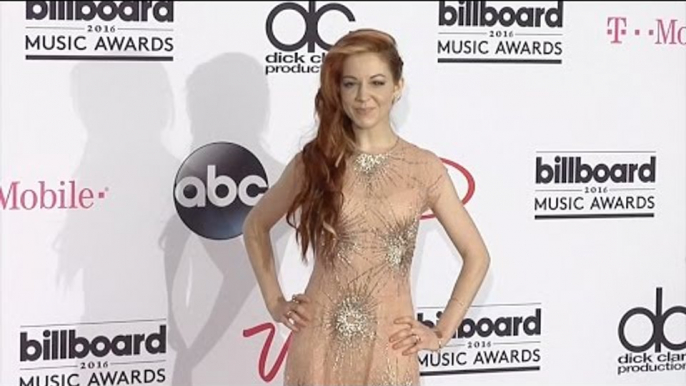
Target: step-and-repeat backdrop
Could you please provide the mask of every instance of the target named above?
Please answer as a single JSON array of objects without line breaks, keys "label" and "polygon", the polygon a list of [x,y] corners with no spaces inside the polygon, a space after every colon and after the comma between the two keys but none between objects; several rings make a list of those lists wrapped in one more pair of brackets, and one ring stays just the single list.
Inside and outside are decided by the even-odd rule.
[{"label": "step-and-repeat backdrop", "polygon": [[[313,102],[321,63],[331,44],[348,31],[369,26],[394,34],[406,64],[406,90],[392,117],[400,136],[439,155],[489,247],[493,263],[481,291],[453,339],[441,354],[420,353],[422,384],[525,384],[686,385],[686,6],[685,2],[585,3],[555,1],[317,2],[26,1],[0,5],[0,212],[1,220],[0,384],[31,386],[160,385],[254,385],[282,383],[289,331],[269,319],[246,254],[240,229],[246,215],[314,131]],[[437,321],[461,268],[461,258],[436,219],[428,212],[421,224],[412,276],[417,318],[430,326]],[[293,231],[282,221],[271,232],[280,278],[286,296],[303,290],[312,266],[300,263]]]}]

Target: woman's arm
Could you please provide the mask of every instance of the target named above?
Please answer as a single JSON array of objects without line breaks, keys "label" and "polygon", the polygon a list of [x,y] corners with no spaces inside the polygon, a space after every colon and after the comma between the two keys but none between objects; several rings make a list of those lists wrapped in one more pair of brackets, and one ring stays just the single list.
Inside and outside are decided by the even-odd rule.
[{"label": "woman's arm", "polygon": [[490,256],[486,246],[477,228],[458,195],[454,186],[447,174],[445,167],[441,162],[439,180],[433,193],[434,199],[430,201],[430,208],[442,226],[463,259],[463,266],[454,286],[449,300],[446,307],[435,328],[442,337],[440,345],[444,345],[458,328],[481,286],[490,264]]},{"label": "woman's arm", "polygon": [[[245,220],[243,227],[243,236],[246,249],[266,306],[274,320],[286,322],[281,314],[286,303],[277,275],[272,243],[270,237],[270,232],[272,228],[287,212],[290,205],[299,191],[302,166],[299,153],[287,165],[278,181],[268,189],[249,213]],[[293,319],[299,323],[297,314]]]},{"label": "woman's arm", "polygon": [[463,267],[456,281],[446,307],[435,327],[431,329],[421,323],[413,316],[406,316],[396,319],[395,323],[408,325],[395,333],[389,339],[394,349],[403,350],[403,355],[411,355],[425,349],[435,351],[444,346],[450,339],[460,324],[482,284],[490,264],[490,256],[478,230],[464,207],[448,174],[446,168],[438,157],[432,154],[426,172],[428,183],[427,205],[441,224],[463,259]]}]

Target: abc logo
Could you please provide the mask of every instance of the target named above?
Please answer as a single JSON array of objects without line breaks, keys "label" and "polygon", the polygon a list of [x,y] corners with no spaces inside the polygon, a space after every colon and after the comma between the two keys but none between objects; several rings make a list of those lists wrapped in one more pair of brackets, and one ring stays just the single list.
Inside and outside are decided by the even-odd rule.
[{"label": "abc logo", "polygon": [[[308,10],[296,3],[290,2],[282,3],[275,7],[269,14],[266,21],[266,30],[267,36],[272,45],[280,50],[289,52],[299,50],[307,44],[307,51],[311,53],[315,51],[315,44],[325,50],[329,50],[332,45],[324,41],[319,34],[318,28],[321,17],[326,13],[330,11],[337,11],[344,15],[348,21],[353,22],[355,18],[350,9],[338,3],[328,3],[316,11],[316,1],[308,1]],[[305,29],[301,38],[296,42],[292,44],[288,44],[284,43],[275,36],[273,26],[276,17],[282,12],[288,10],[293,11],[301,15],[305,23]]]},{"label": "abc logo", "polygon": [[203,237],[216,240],[223,240],[236,237],[241,234],[244,220],[248,213],[268,187],[266,172],[260,162],[247,148],[232,143],[218,142],[206,145],[196,150],[184,161],[177,174],[174,185],[174,196],[176,210],[183,222],[195,233]]},{"label": "abc logo", "polygon": [[[686,318],[686,307],[682,306],[675,306],[663,311],[662,292],[662,288],[657,288],[656,293],[656,301],[655,312],[643,307],[637,307],[630,310],[623,316],[619,324],[618,330],[619,338],[623,346],[628,350],[632,352],[637,353],[646,351],[652,347],[655,347],[655,352],[660,352],[663,345],[671,350],[682,350],[686,348],[686,340],[683,342],[673,342],[665,336],[664,327],[667,320],[675,314],[681,314]],[[627,339],[625,329],[627,323],[630,319],[640,315],[646,317],[651,322],[652,328],[652,333],[649,339],[645,342],[631,342]]]}]

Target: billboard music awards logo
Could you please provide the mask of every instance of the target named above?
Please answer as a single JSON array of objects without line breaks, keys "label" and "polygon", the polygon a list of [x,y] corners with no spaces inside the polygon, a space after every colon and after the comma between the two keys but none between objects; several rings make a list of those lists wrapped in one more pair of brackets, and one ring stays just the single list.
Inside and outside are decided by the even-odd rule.
[{"label": "billboard music awards logo", "polygon": [[[315,1],[307,1],[307,8],[297,2],[287,2],[281,3],[271,10],[266,19],[266,35],[270,43],[276,50],[265,56],[265,74],[287,74],[318,73],[326,53],[331,47],[336,39],[352,29],[350,23],[356,20],[350,8],[342,4],[333,2],[318,7]],[[322,37],[322,31],[326,31],[327,35]],[[305,25],[303,30],[299,25]]]},{"label": "billboard music awards logo", "polygon": [[641,373],[651,373],[671,371],[686,371],[686,329],[684,328],[686,319],[686,307],[682,305],[675,305],[671,303],[665,303],[663,299],[663,288],[657,287],[655,294],[655,304],[651,307],[638,306],[627,311],[621,318],[618,325],[618,340],[626,351],[617,358],[617,375],[623,375]]},{"label": "billboard music awards logo", "polygon": [[163,318],[157,320],[86,323],[68,325],[62,324],[21,326],[19,336],[19,351],[20,371],[17,386],[69,386],[158,385],[165,384],[167,377],[164,364],[167,351],[167,327]]},{"label": "billboard music awards logo", "polygon": [[539,151],[535,157],[534,172],[535,189],[533,207],[535,220],[558,219],[643,218],[654,218],[657,203],[656,190],[657,168],[657,155],[655,151]]},{"label": "billboard music awards logo", "polygon": [[[492,305],[472,306],[478,308],[478,312],[471,312],[465,317],[452,338],[439,353],[428,353],[420,352],[419,357],[421,376],[428,376],[519,371],[539,371],[542,358],[541,349],[542,323],[542,307],[540,303],[524,303],[522,304]],[[435,326],[441,316],[443,308],[425,307],[418,307],[417,319],[429,327]],[[470,314],[477,314],[473,318]]]},{"label": "billboard music awards logo", "polygon": [[78,184],[75,180],[61,181],[57,184],[44,181],[38,181],[37,185],[28,186],[21,181],[14,180],[6,184],[0,185],[0,209],[5,210],[41,210],[64,209],[68,210],[77,209],[90,209],[95,205],[97,201],[105,199],[110,189],[106,187],[100,190],[92,189]]},{"label": "billboard music awards logo", "polygon": [[195,233],[208,239],[225,240],[241,235],[245,217],[268,188],[267,176],[263,166],[255,155],[247,149],[234,143],[216,142],[201,147],[186,158],[177,173],[174,184],[173,192],[177,213],[186,226]]},{"label": "billboard music awards logo", "polygon": [[438,22],[437,59],[438,63],[508,63],[531,64],[561,64],[563,52],[563,1],[554,2],[550,1],[534,2],[535,5],[523,5],[517,2],[463,1],[438,1]]},{"label": "billboard music awards logo", "polygon": [[26,23],[24,35],[26,60],[107,60],[130,61],[172,61],[174,48],[173,26],[174,16],[173,1],[26,1],[25,10]]},{"label": "billboard music awards logo", "polygon": [[648,21],[644,21],[639,24],[645,28],[642,29],[633,24],[630,25],[627,17],[621,16],[611,16],[607,18],[607,29],[606,33],[609,38],[610,44],[616,45],[620,45],[630,41],[639,40],[657,45],[680,46],[686,46],[686,22],[672,18],[668,20],[661,18],[655,18]]}]

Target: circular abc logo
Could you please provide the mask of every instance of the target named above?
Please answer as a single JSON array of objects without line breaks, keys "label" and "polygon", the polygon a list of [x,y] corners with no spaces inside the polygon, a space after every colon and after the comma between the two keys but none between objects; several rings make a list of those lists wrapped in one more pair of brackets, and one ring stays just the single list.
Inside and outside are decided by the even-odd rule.
[{"label": "circular abc logo", "polygon": [[[630,310],[621,318],[618,328],[618,333],[620,341],[625,348],[630,351],[635,353],[644,352],[654,347],[655,352],[661,352],[662,345],[671,350],[681,350],[686,349],[686,340],[682,342],[673,342],[665,333],[665,324],[670,317],[677,317],[676,314],[681,314],[686,318],[686,307],[682,306],[675,306],[663,311],[662,292],[662,288],[658,287],[656,293],[656,303],[654,311],[643,307],[637,307]],[[631,341],[627,338],[625,329],[628,321],[632,318],[642,316],[648,318],[653,329],[648,340],[644,342],[640,342]]]},{"label": "circular abc logo", "polygon": [[267,178],[264,168],[255,155],[245,148],[234,143],[219,142],[206,145],[194,151],[181,165],[174,182],[174,191],[175,207],[182,221],[195,233],[208,239],[221,240],[233,238],[241,234],[244,220],[248,213],[268,187]]}]

